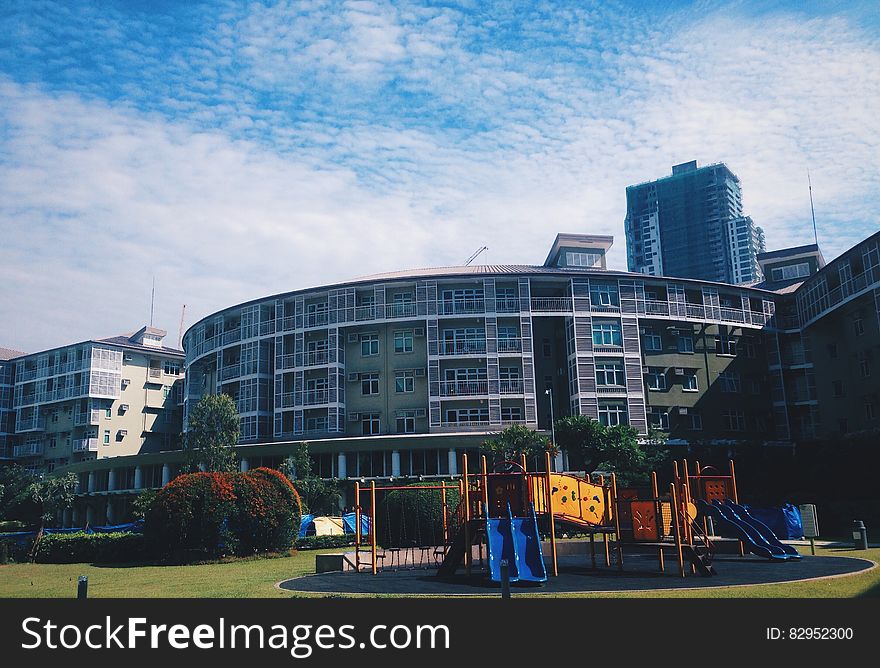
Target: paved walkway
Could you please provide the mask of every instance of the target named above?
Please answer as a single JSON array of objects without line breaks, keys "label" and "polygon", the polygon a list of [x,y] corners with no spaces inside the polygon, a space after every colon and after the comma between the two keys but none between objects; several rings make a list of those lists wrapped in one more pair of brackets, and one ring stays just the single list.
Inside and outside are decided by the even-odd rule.
[{"label": "paved walkway", "polygon": [[[708,578],[692,575],[685,578],[678,577],[677,564],[668,558],[666,573],[658,572],[654,555],[634,554],[625,556],[623,573],[613,567],[600,566],[596,571],[586,566],[584,556],[559,558],[560,575],[540,585],[527,586],[514,583],[514,591],[547,594],[585,592],[612,592],[777,583],[850,574],[875,567],[873,562],[863,559],[837,556],[817,557],[806,556],[802,560],[789,562],[773,562],[753,557],[717,556],[713,562],[718,575]],[[385,594],[398,595],[415,594],[444,596],[467,595],[490,595],[498,591],[499,585],[488,580],[485,575],[475,574],[469,578],[463,575],[442,579],[435,576],[434,569],[385,571],[375,576],[369,573],[327,573],[296,578],[282,582],[279,586],[288,591],[335,594]]]}]

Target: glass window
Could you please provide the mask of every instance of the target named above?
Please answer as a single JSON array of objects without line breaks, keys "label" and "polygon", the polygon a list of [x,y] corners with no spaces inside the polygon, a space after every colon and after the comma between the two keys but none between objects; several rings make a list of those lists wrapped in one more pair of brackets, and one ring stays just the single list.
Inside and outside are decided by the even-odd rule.
[{"label": "glass window", "polygon": [[379,354],[379,338],[378,334],[361,334],[361,356],[374,356]]},{"label": "glass window", "polygon": [[723,372],[718,376],[722,393],[739,393],[741,390],[740,374],[733,372]]},{"label": "glass window", "polygon": [[605,426],[615,426],[621,424],[628,424],[628,414],[626,404],[622,403],[600,403],[598,408],[599,412],[599,422]]},{"label": "glass window", "polygon": [[611,361],[607,362],[596,362],[595,368],[596,372],[596,382],[597,386],[625,386],[625,376],[623,363],[616,361]]},{"label": "glass window", "polygon": [[396,418],[396,429],[397,433],[415,433],[415,415],[414,411],[404,411],[406,412],[399,413]]},{"label": "glass window", "polygon": [[579,252],[566,252],[566,266],[573,267],[581,267],[592,268],[600,265],[601,261],[602,255],[597,253]]},{"label": "glass window", "polygon": [[643,336],[644,346],[645,350],[653,352],[662,351],[663,344],[661,335],[655,332],[646,332]]},{"label": "glass window", "polygon": [[665,431],[669,431],[670,427],[668,408],[652,407],[648,415],[649,425],[652,428]]},{"label": "glass window", "polygon": [[361,373],[360,375],[362,390],[362,395],[366,396],[379,394],[379,373]]},{"label": "glass window", "polygon": [[379,413],[363,413],[361,415],[362,435],[376,435],[380,434],[380,417]]},{"label": "glass window", "polygon": [[683,391],[689,391],[693,392],[699,390],[698,383],[697,370],[685,369],[682,379],[682,387]]},{"label": "glass window", "polygon": [[715,340],[716,350],[716,354],[721,355],[728,355],[735,356],[737,353],[737,339],[735,338],[720,336],[716,336]]},{"label": "glass window", "polygon": [[399,370],[395,372],[395,393],[410,393],[414,392],[414,381],[415,373],[411,370]]},{"label": "glass window", "polygon": [[591,284],[590,289],[591,306],[619,306],[619,298],[617,286],[610,284]]},{"label": "glass window", "polygon": [[394,353],[408,353],[413,352],[413,330],[403,330],[394,332]]},{"label": "glass window", "polygon": [[746,427],[745,415],[743,411],[729,410],[722,412],[722,423],[725,429],[729,431],[745,431]]},{"label": "glass window", "polygon": [[103,443],[106,445],[110,443],[110,431],[106,429],[103,433]]},{"label": "glass window", "polygon": [[678,338],[678,353],[694,353],[694,341],[692,336],[688,335],[680,335]]},{"label": "glass window", "polygon": [[702,430],[703,427],[702,422],[702,418],[701,414],[696,412],[690,411],[688,415],[689,421],[689,429],[696,431]]},{"label": "glass window", "polygon": [[622,342],[621,327],[619,322],[611,321],[610,322],[594,321],[593,326],[593,343],[597,346],[621,346]]},{"label": "glass window", "polygon": [[657,367],[650,367],[647,376],[647,386],[649,390],[667,390],[666,373],[665,369]]}]

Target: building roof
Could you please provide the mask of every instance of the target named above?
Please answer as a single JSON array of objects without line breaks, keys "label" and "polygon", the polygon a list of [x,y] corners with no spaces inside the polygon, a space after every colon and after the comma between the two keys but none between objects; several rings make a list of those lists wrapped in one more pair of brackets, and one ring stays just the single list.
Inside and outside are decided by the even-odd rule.
[{"label": "building roof", "polygon": [[607,252],[613,244],[613,236],[607,235],[595,235],[564,233],[558,233],[552,245],[544,264],[546,266],[551,266],[555,264],[562,247],[580,248],[592,250],[600,250],[603,254]]},{"label": "building roof", "polygon": [[[133,340],[134,335],[143,331],[143,328],[137,332],[124,334],[105,338],[85,340],[57,346],[32,353],[17,353],[14,357],[31,357],[54,351],[90,343],[98,344],[110,345],[152,353],[158,353],[183,357],[185,351],[177,349],[159,346],[144,345]],[[154,330],[159,334],[164,330]]]},{"label": "building roof", "polygon": [[760,263],[764,263],[775,260],[788,259],[794,259],[800,257],[815,256],[818,262],[819,268],[825,267],[825,260],[817,244],[809,244],[800,246],[780,249],[757,254],[757,259]]},{"label": "building roof", "polygon": [[0,347],[0,361],[10,360],[26,355],[27,353],[20,351],[8,348]]}]

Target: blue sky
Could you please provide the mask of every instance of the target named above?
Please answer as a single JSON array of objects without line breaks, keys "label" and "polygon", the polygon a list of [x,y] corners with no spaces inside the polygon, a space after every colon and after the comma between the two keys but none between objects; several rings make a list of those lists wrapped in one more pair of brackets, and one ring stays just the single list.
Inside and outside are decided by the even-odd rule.
[{"label": "blue sky", "polygon": [[214,310],[260,296],[381,271],[462,263],[477,247],[488,245],[487,263],[540,263],[557,231],[614,234],[610,266],[625,269],[625,186],[666,175],[679,161],[726,162],[743,182],[745,210],[765,229],[770,249],[811,241],[806,171],[811,171],[821,246],[829,259],[880,228],[880,36],[875,2],[748,3],[480,2],[51,2],[6,0],[0,9],[0,345],[30,350],[136,329],[148,319],[151,281],[156,276],[156,322],[176,340],[180,308],[186,302],[188,324]]}]

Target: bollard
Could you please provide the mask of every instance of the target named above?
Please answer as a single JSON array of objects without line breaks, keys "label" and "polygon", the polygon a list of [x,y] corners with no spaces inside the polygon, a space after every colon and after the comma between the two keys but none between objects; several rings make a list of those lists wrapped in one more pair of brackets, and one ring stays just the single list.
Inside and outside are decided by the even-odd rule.
[{"label": "bollard", "polygon": [[852,533],[854,542],[854,549],[859,550],[868,550],[867,532],[863,521],[859,520],[853,520],[853,529]]},{"label": "bollard", "polygon": [[88,576],[79,576],[78,580],[77,597],[79,599],[87,599],[88,583]]},{"label": "bollard", "polygon": [[500,562],[501,592],[501,597],[504,599],[508,599],[511,597],[510,586],[509,562],[505,559]]}]

